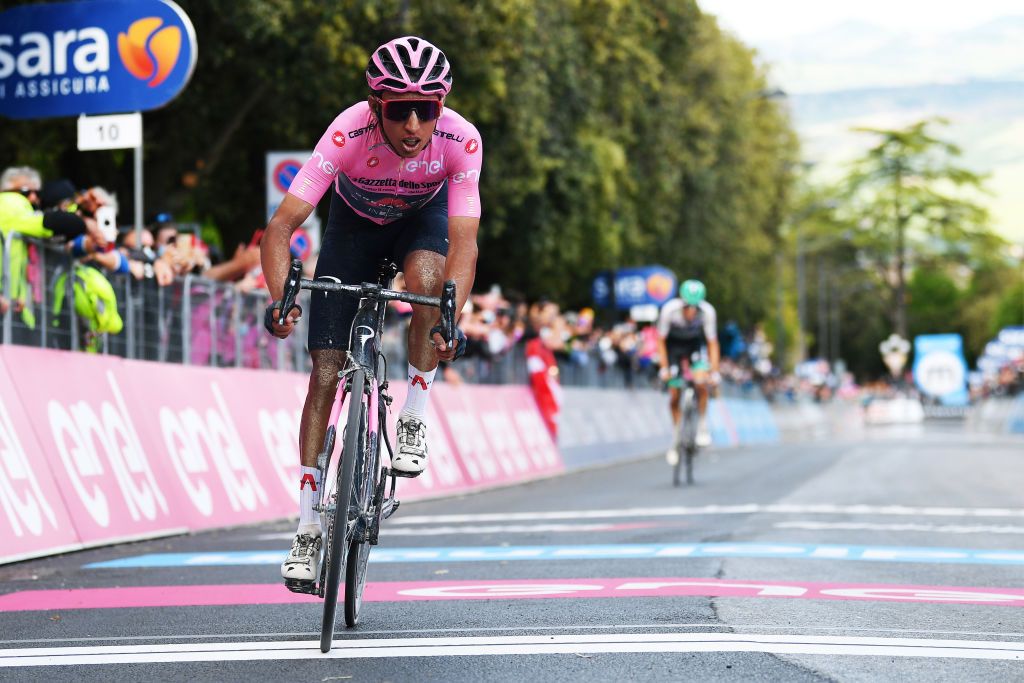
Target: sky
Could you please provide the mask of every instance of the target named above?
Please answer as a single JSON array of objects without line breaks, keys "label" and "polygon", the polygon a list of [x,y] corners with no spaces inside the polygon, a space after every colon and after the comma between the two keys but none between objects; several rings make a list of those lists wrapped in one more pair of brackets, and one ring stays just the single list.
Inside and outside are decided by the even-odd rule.
[{"label": "sky", "polygon": [[919,34],[935,34],[984,23],[995,17],[1024,14],[1024,3],[1020,0],[975,0],[968,2],[960,0],[859,0],[855,2],[847,0],[697,0],[704,12],[718,16],[722,25],[746,42],[756,46],[758,42],[809,33],[847,21],[864,21],[894,29]]},{"label": "sky", "polygon": [[[756,49],[769,69],[769,82],[787,92],[806,160],[815,164],[816,172],[823,180],[835,179],[847,169],[849,160],[862,154],[871,139],[850,131],[855,126],[897,128],[929,116],[943,116],[952,122],[942,133],[964,148],[964,161],[971,169],[987,175],[994,229],[1017,244],[1024,242],[1024,197],[1019,190],[1024,183],[1024,103],[1019,88],[1007,94],[960,101],[941,96],[941,84],[1024,81],[1024,21],[1006,19],[1024,17],[1024,0],[697,0],[704,12],[717,16],[721,27]],[[808,116],[816,94],[818,103],[833,102],[830,118]],[[852,100],[831,92],[861,89],[874,88],[873,94]],[[998,19],[1001,32],[970,31]],[[927,94],[898,88],[929,87]],[[864,28],[865,23],[882,30]]]}]

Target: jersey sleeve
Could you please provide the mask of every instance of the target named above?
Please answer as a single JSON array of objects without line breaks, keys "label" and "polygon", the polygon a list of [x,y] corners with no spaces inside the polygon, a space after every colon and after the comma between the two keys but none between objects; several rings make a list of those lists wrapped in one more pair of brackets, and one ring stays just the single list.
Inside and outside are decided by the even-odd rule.
[{"label": "jersey sleeve", "polygon": [[316,206],[345,164],[347,151],[356,146],[351,144],[346,150],[347,132],[357,127],[358,115],[355,106],[341,113],[324,132],[316,145],[312,154],[296,175],[289,187],[288,193],[312,205]]},{"label": "jersey sleeve", "polygon": [[448,170],[448,196],[449,216],[457,216],[479,218],[482,214],[479,191],[479,181],[482,168],[483,151],[481,137],[475,126],[466,122],[465,133],[466,142],[452,145],[455,151],[453,163]]},{"label": "jersey sleeve", "polygon": [[667,302],[662,306],[657,323],[657,330],[658,334],[661,339],[666,339],[670,330],[672,309],[675,303],[674,299]]},{"label": "jersey sleeve", "polygon": [[704,321],[704,336],[707,341],[717,341],[717,313],[715,308],[706,301],[702,303],[702,310]]}]

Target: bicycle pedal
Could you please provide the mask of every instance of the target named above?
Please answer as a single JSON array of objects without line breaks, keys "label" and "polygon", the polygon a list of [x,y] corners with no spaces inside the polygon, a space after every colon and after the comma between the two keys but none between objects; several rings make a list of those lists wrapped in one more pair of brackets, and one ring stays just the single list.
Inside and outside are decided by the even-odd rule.
[{"label": "bicycle pedal", "polygon": [[389,474],[393,477],[399,477],[403,478],[412,479],[418,477],[422,472],[413,473],[409,473],[391,469]]},{"label": "bicycle pedal", "polygon": [[316,585],[315,581],[306,581],[295,579],[285,579],[285,585],[287,589],[295,593],[310,594],[316,594]]}]

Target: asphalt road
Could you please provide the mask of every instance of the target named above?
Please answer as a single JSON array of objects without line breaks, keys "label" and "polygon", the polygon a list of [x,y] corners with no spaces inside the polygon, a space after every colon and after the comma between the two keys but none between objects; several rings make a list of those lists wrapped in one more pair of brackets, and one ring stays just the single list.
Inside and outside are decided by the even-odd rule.
[{"label": "asphalt road", "polygon": [[320,602],[294,602],[278,581],[278,565],[295,522],[247,527],[98,549],[0,567],[0,680],[592,681],[655,680],[1021,680],[1024,669],[1024,441],[963,433],[957,425],[929,425],[926,429],[876,430],[863,440],[763,447],[701,454],[693,487],[673,490],[665,461],[655,458],[454,499],[405,505],[388,523],[373,553],[361,625],[350,631],[339,625],[331,658],[318,652]]}]

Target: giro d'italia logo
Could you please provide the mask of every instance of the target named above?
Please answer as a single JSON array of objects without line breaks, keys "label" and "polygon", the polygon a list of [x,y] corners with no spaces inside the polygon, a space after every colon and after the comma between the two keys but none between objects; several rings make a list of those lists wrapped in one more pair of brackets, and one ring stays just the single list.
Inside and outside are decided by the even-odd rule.
[{"label": "giro d'italia logo", "polygon": [[118,50],[122,63],[130,74],[136,78],[146,82],[149,87],[155,88],[165,81],[177,63],[182,48],[182,30],[176,26],[166,26],[162,28],[163,20],[157,17],[147,17],[133,22],[125,33],[119,33],[117,42]]}]

